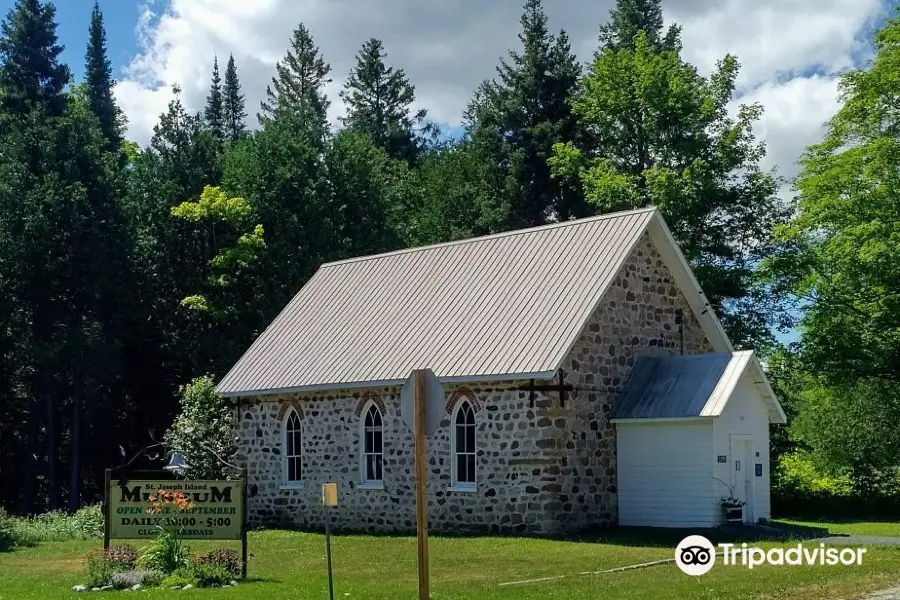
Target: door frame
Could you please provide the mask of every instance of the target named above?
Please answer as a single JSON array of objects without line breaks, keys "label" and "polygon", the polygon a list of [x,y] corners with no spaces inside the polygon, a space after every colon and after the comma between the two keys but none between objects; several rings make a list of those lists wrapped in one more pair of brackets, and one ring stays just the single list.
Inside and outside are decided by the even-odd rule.
[{"label": "door frame", "polygon": [[747,503],[744,507],[744,522],[751,523],[756,522],[754,501],[755,491],[755,480],[753,472],[754,442],[754,436],[750,434],[729,434],[731,460],[729,465],[731,483],[736,495]]}]

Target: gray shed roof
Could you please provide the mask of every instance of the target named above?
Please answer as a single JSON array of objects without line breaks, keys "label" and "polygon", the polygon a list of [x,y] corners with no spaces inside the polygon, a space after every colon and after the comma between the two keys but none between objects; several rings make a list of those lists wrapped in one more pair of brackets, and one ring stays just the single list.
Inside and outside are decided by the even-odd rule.
[{"label": "gray shed roof", "polygon": [[657,210],[651,208],[606,215],[478,238],[325,264],[321,267],[220,382],[217,388],[225,397],[401,384],[415,368],[429,368],[444,382],[552,378],[638,240],[649,231],[718,351],[732,349],[712,311],[704,311],[702,293]]},{"label": "gray shed roof", "polygon": [[743,374],[751,369],[762,396],[769,408],[770,421],[774,423],[785,423],[785,416],[754,353],[750,350],[730,353],[719,353],[657,357],[639,357],[636,361],[624,390],[616,402],[611,415],[612,420],[700,418],[721,415]]}]

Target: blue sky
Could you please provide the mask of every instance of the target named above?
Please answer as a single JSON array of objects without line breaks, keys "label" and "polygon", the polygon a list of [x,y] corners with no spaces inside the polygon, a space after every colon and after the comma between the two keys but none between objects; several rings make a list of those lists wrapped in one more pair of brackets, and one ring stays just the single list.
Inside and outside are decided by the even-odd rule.
[{"label": "blue sky", "polygon": [[[121,68],[129,63],[138,50],[135,29],[139,14],[138,2],[131,0],[100,0],[99,4],[104,15],[108,41],[109,56],[117,78],[121,76]],[[76,80],[80,80],[82,75],[88,27],[94,0],[62,0],[55,3],[57,11],[58,35],[65,48],[63,59],[69,66]],[[14,0],[0,0],[0,9],[4,18],[14,5]]]}]

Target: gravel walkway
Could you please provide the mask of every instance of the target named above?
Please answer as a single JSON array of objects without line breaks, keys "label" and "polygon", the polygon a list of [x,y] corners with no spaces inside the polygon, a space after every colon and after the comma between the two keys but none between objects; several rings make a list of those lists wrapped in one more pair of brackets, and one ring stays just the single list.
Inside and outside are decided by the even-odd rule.
[{"label": "gravel walkway", "polygon": [[895,588],[883,589],[868,596],[863,600],[900,600],[900,587],[893,587]]}]

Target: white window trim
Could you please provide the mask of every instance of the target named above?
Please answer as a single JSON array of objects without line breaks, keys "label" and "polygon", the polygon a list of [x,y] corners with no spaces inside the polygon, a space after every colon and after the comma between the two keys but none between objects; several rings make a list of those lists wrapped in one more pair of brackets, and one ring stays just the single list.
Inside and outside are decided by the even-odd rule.
[{"label": "white window trim", "polygon": [[[303,448],[306,437],[303,425],[303,420],[294,408],[290,408],[285,414],[282,424],[283,456],[282,461],[282,482],[279,489],[298,489],[303,487],[303,479],[304,463]],[[289,460],[287,439],[288,433],[288,424],[292,415],[296,415],[300,428],[301,445],[300,445],[299,454],[293,455],[299,458],[301,470],[301,478],[298,480],[288,480],[288,470]]]},{"label": "white window trim", "polygon": [[475,482],[459,482],[457,479],[457,439],[456,424],[457,416],[462,406],[467,405],[472,412],[475,419],[474,428],[477,435],[477,416],[475,412],[475,407],[470,399],[463,397],[456,404],[451,415],[451,478],[451,485],[448,489],[455,492],[476,492],[478,480],[478,467],[477,450],[475,453]]},{"label": "white window trim", "polygon": [[[358,486],[361,489],[373,489],[375,490],[384,489],[384,430],[385,415],[382,410],[373,400],[369,400],[364,406],[360,414],[359,425],[359,476],[360,482]],[[366,427],[365,423],[369,410],[373,407],[376,409],[381,417],[381,434],[382,446],[381,450],[382,462],[382,480],[368,480],[366,477],[366,463],[365,440]]]}]

